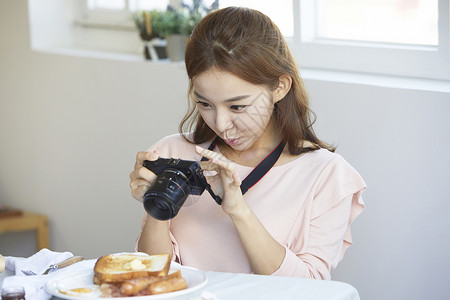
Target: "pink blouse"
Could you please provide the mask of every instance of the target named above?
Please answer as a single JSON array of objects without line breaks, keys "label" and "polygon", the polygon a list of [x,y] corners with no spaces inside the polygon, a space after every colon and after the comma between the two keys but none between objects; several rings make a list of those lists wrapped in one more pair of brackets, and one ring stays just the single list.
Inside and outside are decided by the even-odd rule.
[{"label": "pink blouse", "polygon": [[[273,275],[326,279],[330,279],[330,273],[342,258],[346,249],[352,244],[350,225],[363,209],[364,205],[361,194],[367,186],[358,173],[339,155],[322,149],[301,155],[296,159],[285,164],[273,167],[263,178],[244,195],[246,201],[270,234],[286,248],[286,255],[280,267]],[[173,258],[179,263],[205,270],[228,272],[253,273],[236,230],[231,220],[211,197],[207,191],[200,196],[190,196],[175,218],[170,221],[170,233],[173,245]],[[151,147],[150,151],[156,148],[160,151],[162,157],[172,157],[198,161],[202,158],[195,152],[195,146],[185,141],[178,133],[164,138]],[[251,167],[236,165],[236,170],[242,180],[252,171]],[[209,142],[199,145],[205,148],[209,147]],[[214,151],[220,152],[217,146]]]}]

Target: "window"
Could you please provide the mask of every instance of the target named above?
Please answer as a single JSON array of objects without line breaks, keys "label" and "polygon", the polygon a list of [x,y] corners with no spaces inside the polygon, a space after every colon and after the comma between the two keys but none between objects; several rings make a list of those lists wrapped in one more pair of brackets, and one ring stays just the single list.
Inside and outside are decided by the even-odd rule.
[{"label": "window", "polygon": [[273,21],[277,25],[284,36],[288,37],[292,37],[294,34],[294,24],[293,5],[293,1],[291,0],[264,1],[256,0],[248,0],[244,2],[244,4],[242,0],[219,0],[219,7],[221,8],[231,6],[245,6],[254,9],[256,9],[269,16]]},{"label": "window", "polygon": [[102,10],[100,9],[111,10],[123,10],[127,8],[128,1],[120,0],[88,0],[87,3],[87,7],[92,10],[97,9]]},{"label": "window", "polygon": [[[268,1],[248,0],[243,3],[239,0],[219,0],[220,7],[244,5],[248,7],[257,9],[268,15],[278,26],[287,39],[301,68],[307,68],[333,70],[352,72],[445,80],[450,80],[450,15],[449,0],[286,0]],[[129,30],[133,30],[133,24],[130,18],[130,12],[142,9],[165,9],[168,4],[179,5],[182,0],[86,0],[86,10],[98,20],[103,19],[115,20],[114,24],[127,24]],[[207,5],[214,0],[204,0]],[[119,21],[127,19],[128,24]],[[193,0],[183,0],[188,3]]]},{"label": "window", "polygon": [[[109,15],[110,18],[117,18],[117,15],[122,12],[126,12],[128,17],[130,12],[141,10],[147,10],[156,9],[165,10],[168,4],[175,5],[179,5],[179,2],[192,3],[192,0],[115,0],[111,1],[107,0],[87,0],[87,11],[86,15],[94,16],[92,18],[99,18],[98,14]],[[271,18],[278,26],[283,34],[288,37],[293,37],[293,13],[287,13],[293,11],[293,0],[279,0],[275,3],[271,1],[247,0],[244,5],[261,11],[271,17]],[[230,6],[242,6],[243,4],[241,0],[219,0],[219,7],[222,8]],[[204,0],[204,3],[209,6],[215,0]]]},{"label": "window", "polygon": [[438,0],[432,0],[342,0],[338,1],[328,0],[318,0],[316,12],[317,37],[323,39],[333,39],[376,42],[400,44],[425,45],[438,46]]},{"label": "window", "polygon": [[449,0],[302,0],[294,2],[294,15],[299,16],[295,25],[297,30],[293,40],[296,54],[302,67],[360,72],[446,80],[450,80],[450,49]]}]

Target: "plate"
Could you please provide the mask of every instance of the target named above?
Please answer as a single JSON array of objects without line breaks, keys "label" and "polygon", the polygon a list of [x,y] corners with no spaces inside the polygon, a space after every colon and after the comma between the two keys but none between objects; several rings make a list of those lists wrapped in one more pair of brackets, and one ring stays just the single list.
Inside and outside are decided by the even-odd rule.
[{"label": "plate", "polygon": [[[181,269],[182,276],[187,282],[188,288],[183,290],[157,295],[140,296],[126,297],[102,298],[99,286],[93,284],[93,278],[94,274],[93,270],[79,271],[55,278],[47,282],[45,288],[48,293],[54,296],[65,299],[131,299],[142,300],[146,299],[150,300],[163,299],[189,294],[203,287],[207,282],[206,276],[201,271],[189,267],[177,266],[170,269]],[[90,292],[86,292],[89,288]]]}]

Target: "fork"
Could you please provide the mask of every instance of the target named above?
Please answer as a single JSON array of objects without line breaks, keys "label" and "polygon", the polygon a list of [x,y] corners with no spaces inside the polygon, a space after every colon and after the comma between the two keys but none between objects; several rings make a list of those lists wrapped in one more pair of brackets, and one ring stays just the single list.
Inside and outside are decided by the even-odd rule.
[{"label": "fork", "polygon": [[[51,270],[55,270],[66,267],[80,261],[84,260],[84,257],[78,256],[73,256],[57,264],[51,265],[49,267],[42,275],[47,275]],[[30,270],[21,270],[23,274],[27,275],[25,276],[36,275],[36,273]]]},{"label": "fork", "polygon": [[36,275],[37,274],[30,270],[21,270],[24,275],[28,276],[32,275]]}]

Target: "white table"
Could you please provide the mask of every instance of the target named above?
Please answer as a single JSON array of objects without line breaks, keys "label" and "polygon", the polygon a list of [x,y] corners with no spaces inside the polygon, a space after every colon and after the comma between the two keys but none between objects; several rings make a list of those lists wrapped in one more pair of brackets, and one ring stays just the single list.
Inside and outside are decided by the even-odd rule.
[{"label": "white table", "polygon": [[245,274],[240,274],[216,272],[205,272],[208,282],[204,288],[197,293],[192,294],[199,297],[204,290],[212,293],[219,299],[247,300],[252,299],[269,299],[273,300],[284,299],[319,300],[317,299],[336,300],[360,300],[359,295],[356,289],[352,286],[343,282],[318,280],[297,278],[276,276],[269,276]]},{"label": "white table", "polygon": [[[207,284],[202,288],[192,293],[172,299],[200,300],[203,292],[208,292],[214,295],[219,300],[234,299],[232,300],[267,299],[273,300],[286,299],[317,300],[321,299],[328,300],[360,300],[359,295],[356,289],[352,286],[342,282],[307,279],[276,276],[269,276],[246,274],[229,273],[206,271],[204,273],[208,280]],[[0,275],[0,287],[5,277],[13,274],[8,271]],[[95,259],[78,264],[85,264],[89,266],[93,266]],[[59,300],[59,297],[53,297],[52,300]]]}]

